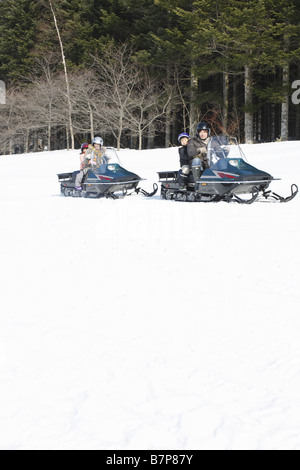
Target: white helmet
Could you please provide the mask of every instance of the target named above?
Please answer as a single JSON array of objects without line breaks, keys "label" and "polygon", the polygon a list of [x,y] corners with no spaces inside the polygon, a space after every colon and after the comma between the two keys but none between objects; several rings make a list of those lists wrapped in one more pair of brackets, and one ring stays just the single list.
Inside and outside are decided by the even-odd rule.
[{"label": "white helmet", "polygon": [[96,144],[100,144],[102,148],[103,144],[103,139],[100,137],[95,137],[92,142],[92,145]]}]

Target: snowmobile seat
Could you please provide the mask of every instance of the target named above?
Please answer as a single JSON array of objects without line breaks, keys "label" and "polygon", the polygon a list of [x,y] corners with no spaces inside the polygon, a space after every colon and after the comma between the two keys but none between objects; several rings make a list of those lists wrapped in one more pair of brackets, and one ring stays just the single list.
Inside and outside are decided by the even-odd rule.
[{"label": "snowmobile seat", "polygon": [[178,177],[178,171],[166,171],[164,172],[158,172],[159,177],[159,181],[177,181]]},{"label": "snowmobile seat", "polygon": [[67,173],[63,173],[56,175],[58,176],[58,180],[61,181],[68,181],[72,179],[73,172],[69,172]]},{"label": "snowmobile seat", "polygon": [[72,174],[72,181],[74,184],[77,176],[80,172],[80,170],[76,170],[78,171],[74,171]]}]

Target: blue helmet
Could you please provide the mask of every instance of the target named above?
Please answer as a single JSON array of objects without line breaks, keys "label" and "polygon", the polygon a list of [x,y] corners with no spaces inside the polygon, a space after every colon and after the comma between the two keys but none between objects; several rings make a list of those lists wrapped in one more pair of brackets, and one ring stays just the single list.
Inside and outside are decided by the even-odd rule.
[{"label": "blue helmet", "polygon": [[181,133],[180,135],[179,133],[178,140],[180,144],[182,138],[186,137],[186,138],[190,139],[190,136],[186,133]]}]

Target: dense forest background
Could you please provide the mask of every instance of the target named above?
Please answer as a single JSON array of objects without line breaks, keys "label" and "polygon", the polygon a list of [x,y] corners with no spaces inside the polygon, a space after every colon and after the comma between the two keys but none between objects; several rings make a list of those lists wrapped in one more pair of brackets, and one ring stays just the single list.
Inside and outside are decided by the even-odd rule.
[{"label": "dense forest background", "polygon": [[198,120],[209,121],[215,133],[225,132],[236,135],[241,142],[253,142],[294,139],[300,139],[300,104],[296,104],[292,97],[300,77],[300,0],[65,0],[0,0],[0,80],[6,84],[6,103],[0,105],[0,153],[37,151],[42,149],[77,148],[82,142],[91,140],[95,134],[100,134],[108,145],[136,148],[150,148],[177,144],[177,133],[184,131],[193,134]]}]

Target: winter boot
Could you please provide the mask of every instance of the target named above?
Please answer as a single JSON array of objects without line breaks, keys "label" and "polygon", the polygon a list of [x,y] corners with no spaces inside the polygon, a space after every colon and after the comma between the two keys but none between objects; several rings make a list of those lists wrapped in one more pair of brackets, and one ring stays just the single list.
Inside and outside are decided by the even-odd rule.
[{"label": "winter boot", "polygon": [[180,190],[185,190],[187,189],[188,175],[182,173],[182,172],[180,169],[178,177],[179,187]]},{"label": "winter boot", "polygon": [[198,185],[197,183],[203,171],[203,167],[200,158],[196,158],[193,160],[192,167],[192,172],[195,183],[195,187],[196,191],[198,189]]}]

